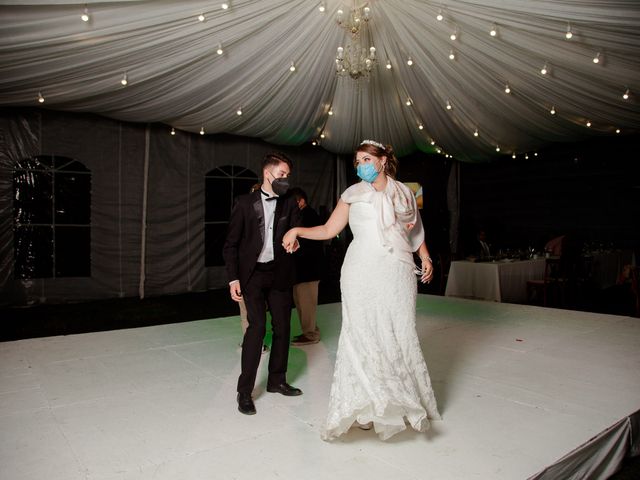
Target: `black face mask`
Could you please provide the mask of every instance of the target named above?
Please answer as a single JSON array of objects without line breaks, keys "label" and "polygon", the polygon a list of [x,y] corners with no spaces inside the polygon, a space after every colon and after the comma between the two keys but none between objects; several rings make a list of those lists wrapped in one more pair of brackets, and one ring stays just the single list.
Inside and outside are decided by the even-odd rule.
[{"label": "black face mask", "polygon": [[269,173],[273,178],[271,184],[273,191],[276,195],[281,196],[285,195],[290,187],[288,178],[276,178],[270,171]]},{"label": "black face mask", "polygon": [[273,190],[276,195],[281,196],[285,195],[290,187],[288,179],[284,178],[275,178],[271,184]]}]

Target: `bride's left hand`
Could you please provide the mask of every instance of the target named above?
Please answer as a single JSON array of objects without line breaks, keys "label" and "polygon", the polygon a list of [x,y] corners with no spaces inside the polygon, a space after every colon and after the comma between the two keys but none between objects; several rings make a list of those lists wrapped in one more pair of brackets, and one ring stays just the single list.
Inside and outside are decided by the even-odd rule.
[{"label": "bride's left hand", "polygon": [[422,283],[430,283],[433,278],[433,266],[431,261],[427,259],[423,259],[425,260],[422,260],[422,273],[423,271],[421,278]]}]

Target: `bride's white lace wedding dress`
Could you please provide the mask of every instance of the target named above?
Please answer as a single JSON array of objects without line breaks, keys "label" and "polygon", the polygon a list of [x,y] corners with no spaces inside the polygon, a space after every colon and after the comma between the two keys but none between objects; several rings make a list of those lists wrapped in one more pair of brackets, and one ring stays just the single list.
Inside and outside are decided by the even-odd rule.
[{"label": "bride's white lace wedding dress", "polygon": [[429,419],[440,419],[426,364],[415,329],[417,282],[411,252],[400,253],[382,245],[379,228],[380,197],[385,192],[376,192],[370,185],[361,183],[355,189],[355,195],[348,189],[341,197],[350,204],[349,222],[354,238],[347,251],[341,272],[342,308],[342,324],[326,422],[322,431],[322,439],[331,440],[346,432],[356,422],[362,424],[372,422],[377,434],[384,440],[406,428],[406,422],[417,431],[425,431],[429,426]]}]

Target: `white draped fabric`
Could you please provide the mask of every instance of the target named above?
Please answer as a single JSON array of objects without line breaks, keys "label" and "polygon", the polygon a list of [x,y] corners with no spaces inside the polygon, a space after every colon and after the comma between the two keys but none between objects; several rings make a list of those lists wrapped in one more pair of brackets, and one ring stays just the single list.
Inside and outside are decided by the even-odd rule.
[{"label": "white draped fabric", "polygon": [[[635,96],[640,90],[640,3],[636,1],[558,0],[469,0],[463,1],[369,0],[371,19],[362,38],[364,47],[376,46],[379,61],[369,82],[335,77],[335,48],[348,43],[350,36],[335,21],[337,9],[349,10],[350,2],[338,0],[233,0],[225,11],[218,2],[189,0],[121,1],[82,1],[0,1],[0,106],[38,105],[39,92],[44,98],[43,108],[98,113],[120,120],[164,123],[190,132],[230,133],[263,139],[271,143],[300,145],[325,135],[320,144],[331,152],[348,153],[365,137],[393,144],[400,156],[416,149],[432,151],[437,147],[461,160],[482,160],[496,155],[528,152],[554,141],[572,141],[592,135],[638,132],[640,112]],[[86,5],[90,15],[88,23],[79,19]],[[569,25],[574,36],[570,41],[564,37]],[[125,72],[129,80],[126,87],[119,83]],[[626,101],[621,97],[628,88],[631,95]],[[327,6],[324,14],[319,11],[320,2]],[[550,73],[539,73],[545,63]],[[488,34],[494,24],[498,35]],[[591,61],[599,52],[600,64]],[[455,29],[458,40],[449,39]],[[220,44],[224,54],[215,53]],[[297,71],[288,70],[293,61]],[[393,69],[384,68],[388,59]],[[441,10],[444,20],[435,18]],[[405,64],[410,56],[414,66]]]}]

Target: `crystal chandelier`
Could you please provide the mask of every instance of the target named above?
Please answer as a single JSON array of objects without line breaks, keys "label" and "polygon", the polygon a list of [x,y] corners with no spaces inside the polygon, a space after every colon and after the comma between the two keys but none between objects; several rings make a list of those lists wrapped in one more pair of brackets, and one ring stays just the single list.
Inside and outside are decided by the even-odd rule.
[{"label": "crystal chandelier", "polygon": [[354,7],[346,18],[342,9],[338,10],[336,18],[338,25],[351,34],[351,43],[344,47],[338,46],[335,60],[336,66],[336,74],[340,76],[348,76],[355,80],[363,78],[368,78],[377,62],[376,53],[376,49],[372,46],[368,48],[363,47],[361,41],[361,33],[363,33],[370,19],[370,7],[364,7],[358,8]]}]

